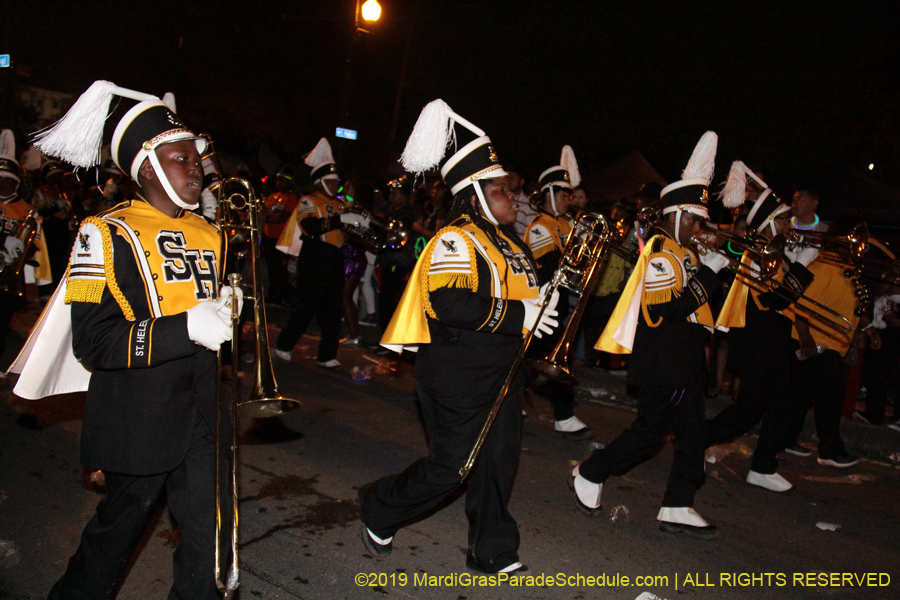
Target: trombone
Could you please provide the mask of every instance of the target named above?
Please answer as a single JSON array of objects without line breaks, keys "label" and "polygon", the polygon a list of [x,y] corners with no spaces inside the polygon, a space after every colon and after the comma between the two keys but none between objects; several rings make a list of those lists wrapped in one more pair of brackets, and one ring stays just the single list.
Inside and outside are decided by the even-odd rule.
[{"label": "trombone", "polygon": [[[254,382],[248,399],[241,401],[238,376],[239,358],[240,317],[237,302],[231,302],[232,336],[231,351],[232,373],[232,396],[230,401],[231,453],[229,483],[231,494],[232,524],[230,538],[232,558],[227,577],[223,577],[221,552],[222,510],[222,470],[221,466],[222,424],[221,377],[217,378],[216,453],[216,520],[215,577],[217,588],[229,599],[239,585],[238,538],[237,443],[236,415],[238,411],[244,416],[258,418],[277,416],[300,407],[300,402],[280,395],[274,376],[267,333],[267,325],[262,284],[258,222],[261,205],[248,181],[240,178],[228,178],[219,185],[219,223],[223,258],[229,246],[240,256],[250,253],[252,294],[244,297],[253,303],[256,354]],[[241,283],[241,275],[234,273],[227,277],[234,290]],[[220,348],[217,358],[219,376],[223,366],[223,352]],[[226,189],[239,189],[227,196]]]},{"label": "trombone", "polygon": [[568,372],[566,356],[576,333],[577,326],[589,297],[590,286],[611,243],[610,226],[603,216],[595,213],[582,213],[576,219],[565,246],[560,264],[550,281],[533,328],[526,334],[504,382],[476,441],[459,473],[463,481],[467,478],[483,445],[534,335],[535,330],[554,292],[561,286],[580,296],[580,300],[556,349],[546,361],[541,361],[544,367],[542,372],[555,373],[556,378],[575,380]]},{"label": "trombone", "polygon": [[745,283],[761,293],[773,293],[780,298],[795,304],[816,319],[829,326],[845,333],[852,331],[853,327],[848,318],[819,302],[799,293],[787,284],[774,278],[783,265],[786,240],[784,235],[779,234],[769,241],[753,237],[743,238],[720,230],[706,222],[701,225],[702,233],[691,238],[691,243],[702,253],[711,252],[721,252],[716,245],[710,242],[709,238],[714,235],[753,255],[755,262],[759,265],[741,263],[729,263],[728,267]]}]

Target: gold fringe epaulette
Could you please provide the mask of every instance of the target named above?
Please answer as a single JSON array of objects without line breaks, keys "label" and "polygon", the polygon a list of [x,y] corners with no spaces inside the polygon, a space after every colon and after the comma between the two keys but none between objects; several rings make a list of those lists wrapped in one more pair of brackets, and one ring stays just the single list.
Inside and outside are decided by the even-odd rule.
[{"label": "gold fringe epaulette", "polygon": [[670,263],[675,280],[673,286],[663,289],[648,291],[645,283],[642,293],[641,300],[642,313],[647,325],[652,328],[658,327],[662,323],[663,319],[661,316],[655,323],[652,319],[647,308],[648,306],[666,303],[672,300],[673,297],[678,298],[683,285],[681,269],[672,261],[672,257],[667,254],[662,252],[658,252],[650,255],[648,258],[648,265],[654,258],[663,258]]},{"label": "gold fringe epaulette", "polygon": [[427,315],[434,319],[438,318],[430,303],[429,293],[445,287],[462,288],[477,292],[479,285],[474,245],[468,234],[461,228],[450,226],[440,230],[435,237],[439,238],[444,232],[455,232],[460,236],[466,245],[469,257],[469,274],[454,273],[430,275],[429,271],[433,254],[436,244],[430,244],[419,260],[422,261],[423,271],[421,286],[421,298]]},{"label": "gold fringe epaulette", "polygon": [[100,218],[91,216],[84,219],[83,223],[90,223],[96,226],[100,233],[103,245],[105,281],[81,279],[72,280],[67,273],[67,287],[64,301],[68,304],[73,301],[93,303],[100,303],[102,296],[103,288],[107,286],[128,321],[135,321],[136,319],[132,308],[119,287],[115,278],[114,263],[111,234],[107,223]]}]

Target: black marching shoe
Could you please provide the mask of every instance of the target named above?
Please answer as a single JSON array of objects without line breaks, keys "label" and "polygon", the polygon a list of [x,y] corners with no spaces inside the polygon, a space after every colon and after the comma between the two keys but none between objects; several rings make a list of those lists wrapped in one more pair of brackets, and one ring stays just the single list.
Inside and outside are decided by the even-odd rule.
[{"label": "black marching shoe", "polygon": [[804,457],[808,457],[812,456],[813,451],[806,447],[795,443],[790,445],[785,448],[785,452],[797,456]]},{"label": "black marching shoe", "polygon": [[703,527],[695,526],[684,524],[661,521],[659,525],[659,529],[664,532],[674,534],[678,534],[682,533],[695,538],[703,540],[712,540],[718,538],[718,531],[716,527],[712,525],[708,525]]}]

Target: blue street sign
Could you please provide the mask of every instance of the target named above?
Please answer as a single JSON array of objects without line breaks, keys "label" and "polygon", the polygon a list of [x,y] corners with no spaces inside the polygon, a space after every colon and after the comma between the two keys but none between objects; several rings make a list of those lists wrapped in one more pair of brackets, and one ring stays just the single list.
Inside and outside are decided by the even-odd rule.
[{"label": "blue street sign", "polygon": [[349,129],[340,128],[336,128],[336,136],[342,138],[353,140],[357,140],[357,131]]},{"label": "blue street sign", "polygon": [[0,56],[0,68],[5,68],[10,67],[10,55],[8,54],[3,54],[1,55]]}]

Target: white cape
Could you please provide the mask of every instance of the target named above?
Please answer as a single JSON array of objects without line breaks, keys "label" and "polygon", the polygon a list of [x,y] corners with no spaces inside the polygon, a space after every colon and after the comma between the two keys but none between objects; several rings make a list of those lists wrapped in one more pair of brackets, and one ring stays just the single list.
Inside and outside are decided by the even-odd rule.
[{"label": "white cape", "polygon": [[53,395],[87,391],[91,373],[74,356],[72,346],[71,306],[64,302],[68,282],[63,279],[31,332],[25,345],[8,371],[21,374],[13,390],[15,394],[23,398],[33,400]]}]

